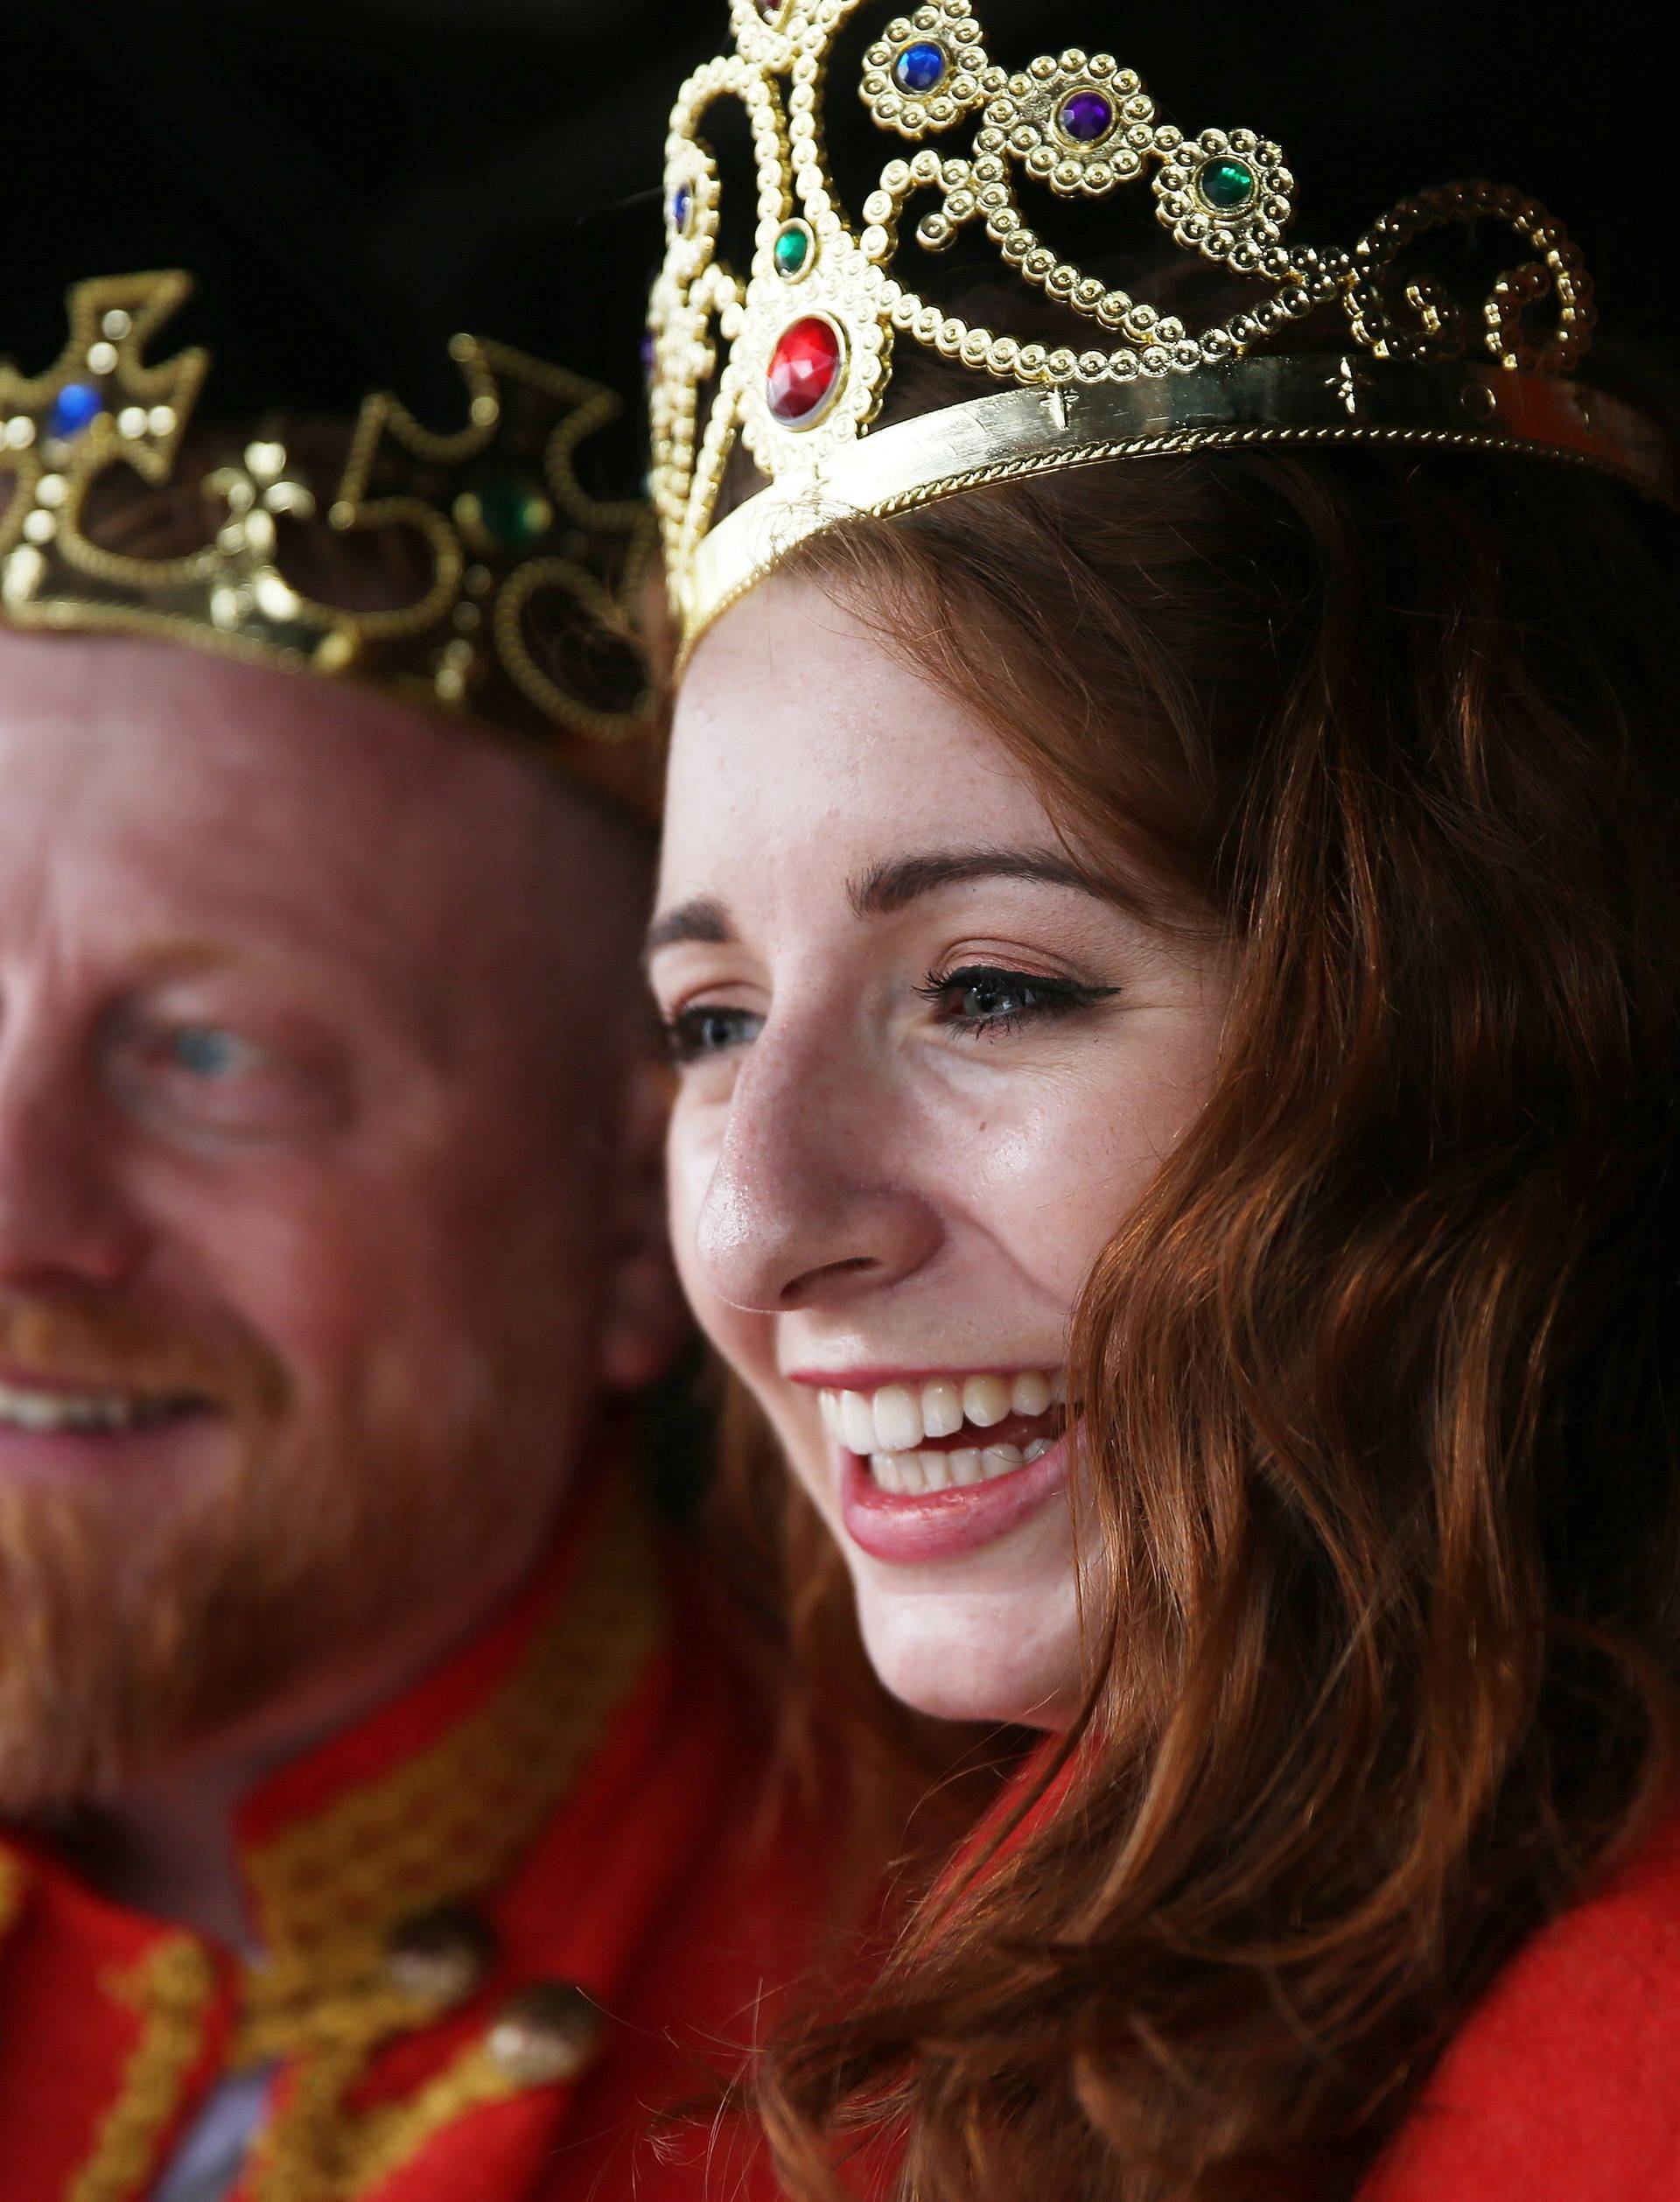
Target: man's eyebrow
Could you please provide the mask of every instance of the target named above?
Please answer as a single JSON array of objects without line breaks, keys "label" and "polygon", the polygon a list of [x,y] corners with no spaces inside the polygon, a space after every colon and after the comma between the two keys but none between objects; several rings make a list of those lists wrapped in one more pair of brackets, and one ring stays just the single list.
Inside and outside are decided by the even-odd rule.
[{"label": "man's eyebrow", "polygon": [[1012,879],[1070,887],[1094,896],[1100,892],[1067,858],[1048,851],[994,848],[927,852],[884,861],[871,867],[850,883],[848,894],[854,912],[859,918],[892,915],[921,895],[951,885],[986,879]]},{"label": "man's eyebrow", "polygon": [[654,917],[645,939],[643,953],[646,958],[666,946],[681,943],[727,943],[734,938],[732,922],[725,907],[711,898],[700,897],[674,907]]}]

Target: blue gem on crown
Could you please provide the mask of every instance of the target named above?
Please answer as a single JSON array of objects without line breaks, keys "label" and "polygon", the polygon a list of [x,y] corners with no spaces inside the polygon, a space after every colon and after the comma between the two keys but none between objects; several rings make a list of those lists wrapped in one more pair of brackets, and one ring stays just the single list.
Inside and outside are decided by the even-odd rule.
[{"label": "blue gem on crown", "polygon": [[894,79],[903,91],[918,95],[932,90],[942,81],[947,72],[948,58],[942,46],[932,41],[920,41],[906,47],[899,54],[893,67]]},{"label": "blue gem on crown", "polygon": [[64,385],[54,400],[47,423],[49,434],[66,442],[80,435],[106,408],[100,390],[91,383],[73,382]]}]

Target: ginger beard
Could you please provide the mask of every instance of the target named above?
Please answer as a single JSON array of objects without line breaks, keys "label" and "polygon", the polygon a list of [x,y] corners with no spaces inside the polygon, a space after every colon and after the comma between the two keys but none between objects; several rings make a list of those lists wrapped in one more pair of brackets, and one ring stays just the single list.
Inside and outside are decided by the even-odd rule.
[{"label": "ginger beard", "polygon": [[390,1695],[478,1629],[539,1562],[579,1469],[603,1386],[638,1388],[664,1363],[676,1334],[654,1196],[655,1133],[628,1099],[643,849],[509,751],[462,735],[385,696],[126,639],[28,637],[0,630],[0,1815],[26,1819],[133,1794],[161,1777],[238,1786]]},{"label": "ginger beard", "polygon": [[108,1801],[182,1749],[240,1725],[308,1676],[329,1644],[336,1666],[388,1632],[398,1616],[420,1610],[491,1545],[508,1507],[512,1465],[543,1420],[540,1399],[517,1399],[517,1371],[542,1364],[528,1353],[462,1338],[449,1376],[428,1364],[423,1404],[414,1372],[395,1358],[368,1360],[350,1395],[304,1417],[276,1356],[235,1321],[194,1326],[136,1305],[108,1306],[89,1297],[0,1300],[0,1361],[60,1373],[83,1389],[204,1402],[194,1413],[220,1427],[214,1458],[178,1476],[0,1482],[0,1811],[22,1820]]}]

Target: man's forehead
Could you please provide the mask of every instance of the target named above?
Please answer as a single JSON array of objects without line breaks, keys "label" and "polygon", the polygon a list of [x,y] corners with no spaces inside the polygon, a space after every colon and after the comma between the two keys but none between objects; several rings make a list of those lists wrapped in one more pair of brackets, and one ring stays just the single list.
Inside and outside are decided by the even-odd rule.
[{"label": "man's forehead", "polygon": [[439,901],[497,891],[528,837],[502,760],[473,756],[471,740],[393,699],[344,684],[218,660],[200,651],[120,638],[28,636],[0,631],[0,762],[8,799],[0,808],[0,861],[12,873],[49,849],[56,870],[104,867],[150,900],[224,906],[252,921],[327,936],[396,923],[414,928]]}]

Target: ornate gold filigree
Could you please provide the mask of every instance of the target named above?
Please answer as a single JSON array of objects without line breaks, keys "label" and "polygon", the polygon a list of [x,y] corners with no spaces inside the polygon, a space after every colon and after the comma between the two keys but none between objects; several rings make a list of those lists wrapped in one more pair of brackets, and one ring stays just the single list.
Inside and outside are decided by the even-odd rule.
[{"label": "ornate gold filigree", "polygon": [[[1281,147],[1246,128],[1186,130],[1162,119],[1149,89],[1113,54],[1069,48],[1010,74],[994,60],[972,0],[935,0],[893,19],[866,50],[858,91],[878,128],[907,141],[850,220],[840,203],[824,150],[822,112],[836,38],[864,0],[788,0],[766,16],[754,0],[731,0],[736,51],[700,68],[680,91],[667,144],[669,249],[652,298],[654,491],[675,606],[689,644],[740,579],[732,558],[703,559],[729,453],[740,439],[776,487],[780,543],[798,539],[801,508],[834,517],[836,479],[879,474],[850,460],[876,423],[898,341],[908,340],[1006,386],[1049,392],[1040,459],[1087,448],[1073,423],[1082,395],[1152,384],[1158,393],[1126,447],[1154,449],[1180,432],[1174,384],[1216,373],[1219,418],[1197,417],[1197,446],[1265,429],[1300,439],[1312,432],[1320,368],[1288,385],[1294,411],[1274,418],[1263,409],[1282,385],[1242,375],[1249,357],[1323,307],[1341,306],[1351,347],[1368,361],[1460,368],[1460,381],[1425,407],[1431,439],[1449,440],[1462,418],[1481,442],[1547,448],[1546,421],[1562,421],[1565,452],[1656,486],[1649,438],[1620,445],[1621,415],[1601,412],[1596,436],[1581,437],[1582,409],[1487,403],[1484,374],[1564,376],[1584,353],[1592,325],[1592,285],[1562,227],[1522,194],[1482,183],[1425,193],[1381,218],[1350,251],[1326,251],[1290,242],[1297,190]],[[1243,277],[1253,295],[1240,309],[1200,328],[1086,271],[1040,236],[1021,195],[1032,184],[1064,199],[1101,200],[1147,181],[1158,221],[1175,244]],[[916,201],[915,244],[937,253],[970,227],[987,237],[1003,264],[1090,325],[1088,344],[1048,345],[968,322],[920,295],[901,266],[904,224]],[[731,102],[746,112],[757,166],[756,247],[744,276],[720,256],[720,180],[706,134],[711,110]],[[1519,238],[1522,256],[1468,305],[1451,297],[1410,249],[1446,223],[1502,228]],[[821,322],[833,374],[819,401],[794,403],[769,379],[797,322]],[[1350,369],[1338,378],[1338,410],[1322,425],[1344,442],[1365,422],[1367,380]],[[948,452],[895,442],[904,466],[948,466]],[[766,556],[766,531],[730,522],[730,539]],[[914,473],[881,487],[914,499]],[[1385,438],[1404,425],[1382,415]]]},{"label": "ornate gold filigree", "polygon": [[[53,367],[31,378],[0,362],[0,483],[11,492],[0,523],[0,617],[16,627],[140,632],[290,670],[366,678],[542,744],[597,777],[628,782],[620,754],[646,731],[647,696],[618,703],[567,685],[532,648],[528,615],[542,596],[554,598],[553,623],[626,649],[654,538],[645,507],[591,497],[577,476],[577,447],[620,410],[618,399],[598,386],[488,340],[458,336],[451,347],[463,380],[467,423],[452,434],[429,432],[388,393],[364,401],[341,480],[315,480],[279,438],[259,438],[203,475],[206,543],[191,555],[149,560],[102,544],[88,520],[90,494],[105,478],[123,468],[156,485],[173,478],[210,362],[200,347],[154,363],[147,350],[192,288],[186,275],[171,271],[81,282],[68,294],[69,340]],[[288,569],[286,529],[295,523],[342,536],[398,529],[417,547],[423,579],[407,603],[375,609],[312,598]]]}]

